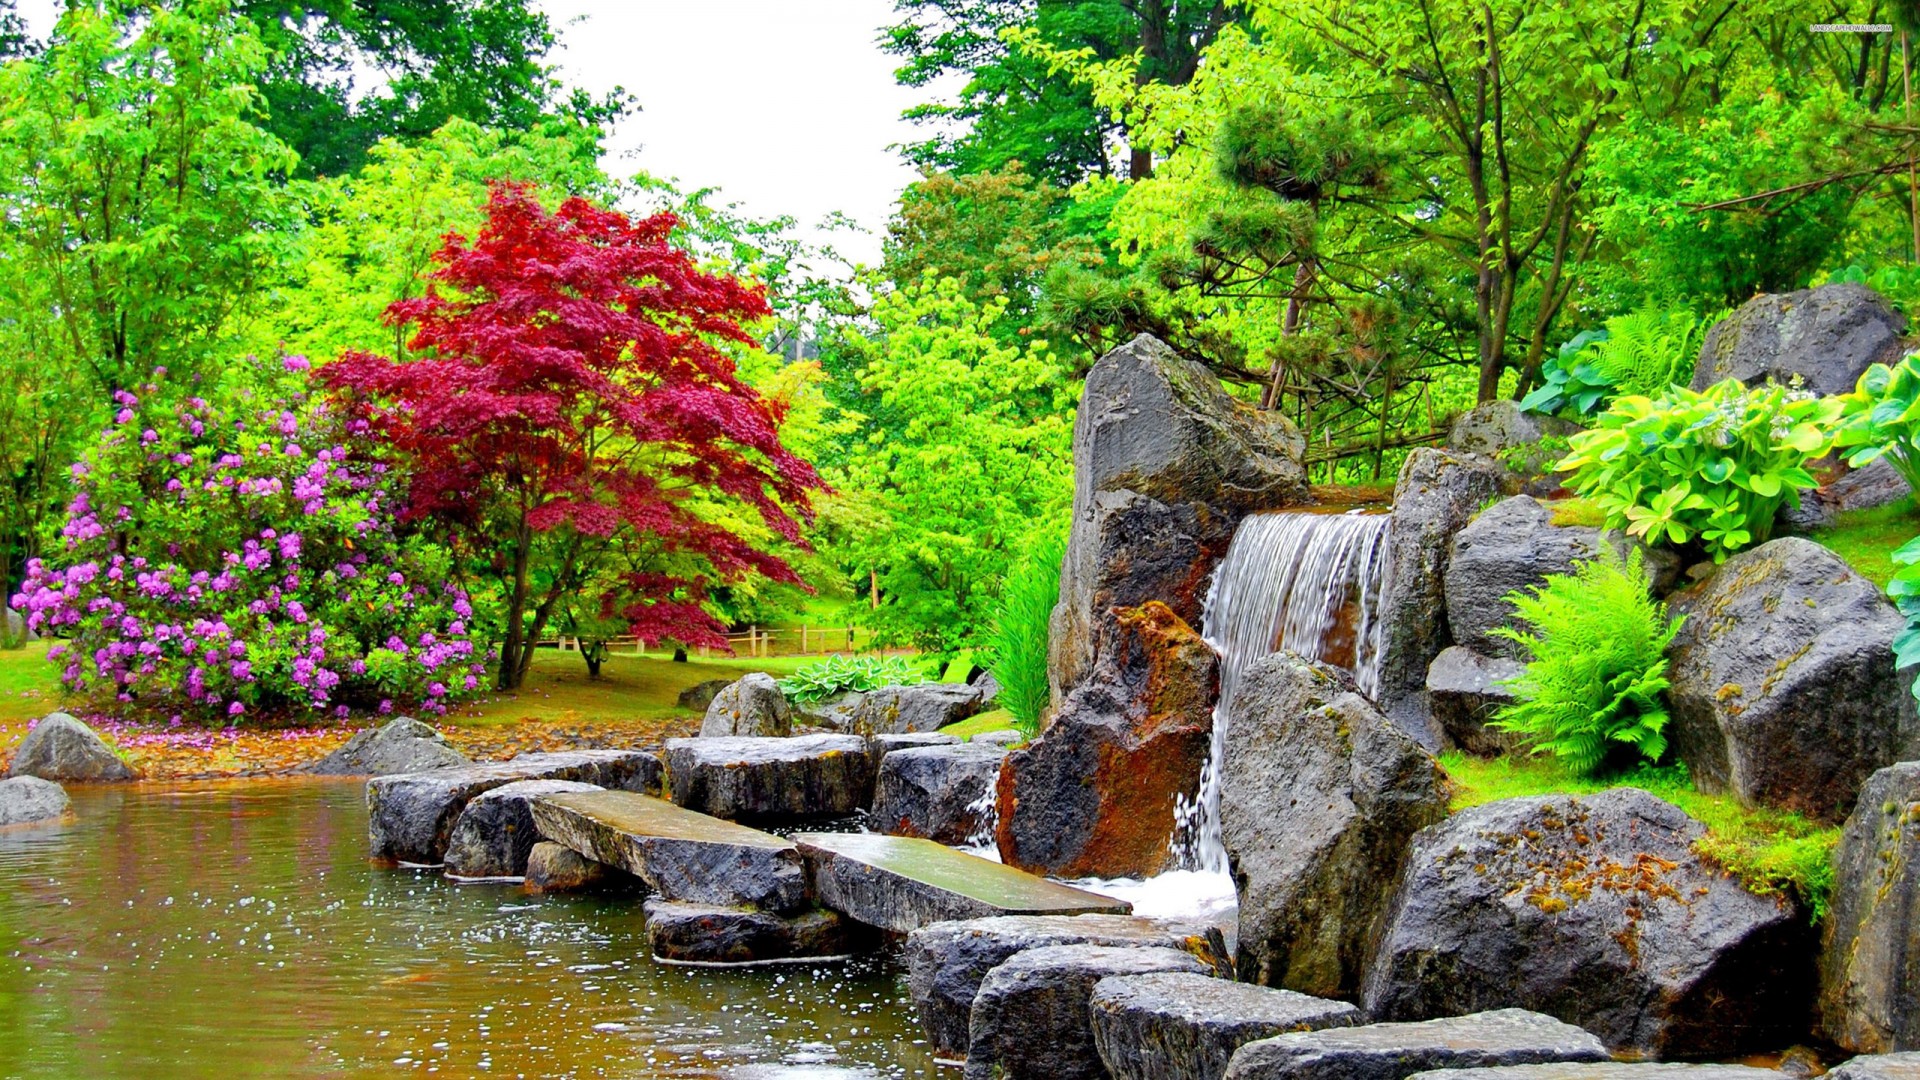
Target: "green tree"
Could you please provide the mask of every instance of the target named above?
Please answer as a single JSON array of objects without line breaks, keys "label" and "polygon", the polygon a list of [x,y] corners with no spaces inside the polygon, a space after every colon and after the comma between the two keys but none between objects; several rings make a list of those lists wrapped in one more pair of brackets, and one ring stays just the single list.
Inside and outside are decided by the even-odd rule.
[{"label": "green tree", "polygon": [[1003,578],[1034,523],[1064,513],[1071,500],[1071,392],[1060,363],[1042,342],[1013,346],[1000,343],[993,333],[1004,299],[975,305],[955,280],[930,278],[882,296],[874,304],[875,333],[865,340],[859,379],[878,404],[903,418],[899,424],[871,429],[850,450],[850,459],[832,480],[842,493],[825,501],[823,533],[846,571],[875,585],[880,603],[867,617],[880,636],[942,654],[986,642]]}]

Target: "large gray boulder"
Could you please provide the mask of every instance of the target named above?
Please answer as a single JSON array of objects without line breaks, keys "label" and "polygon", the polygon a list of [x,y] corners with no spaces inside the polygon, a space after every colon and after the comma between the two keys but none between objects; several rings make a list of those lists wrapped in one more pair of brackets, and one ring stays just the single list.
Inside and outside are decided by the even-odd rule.
[{"label": "large gray boulder", "polygon": [[1615,788],[1588,797],[1552,796],[1504,800],[1467,809],[1417,835],[1393,899],[1389,925],[1368,973],[1364,1004],[1378,1020],[1407,1020],[1509,1006],[1545,1012],[1591,1031],[1616,1049],[1669,1057],[1708,1057],[1769,1048],[1785,1033],[1803,1029],[1811,996],[1813,941],[1804,916],[1790,904],[1754,895],[1694,850],[1705,829],[1678,809],[1637,788]]},{"label": "large gray boulder", "polygon": [[873,949],[879,937],[873,931],[836,913],[816,907],[784,915],[759,909],[692,904],[654,897],[644,903],[648,943],[654,959],[668,962],[708,965],[752,964],[780,960],[844,957]]},{"label": "large gray boulder", "polygon": [[1580,430],[1576,424],[1558,418],[1522,411],[1513,400],[1501,399],[1480,404],[1457,417],[1449,427],[1446,448],[1461,453],[1479,455],[1500,460],[1511,473],[1510,482],[1521,483],[1548,474],[1558,459],[1552,448],[1542,445],[1542,440],[1551,437],[1563,439]]},{"label": "large gray boulder", "polygon": [[1230,710],[1220,806],[1223,837],[1239,899],[1238,967],[1242,979],[1324,997],[1354,997],[1379,934],[1388,899],[1414,833],[1447,815],[1446,779],[1431,756],[1366,700],[1343,670],[1285,651],[1258,661],[1243,677]]},{"label": "large gray boulder", "polygon": [[971,1012],[965,1080],[1104,1080],[1108,1075],[1096,1050],[1088,1002],[1095,986],[1104,978],[1153,972],[1205,973],[1206,967],[1186,951],[1164,948],[1135,948],[1088,945],[1061,945],[1022,951],[993,969],[982,983]]},{"label": "large gray boulder", "polygon": [[1140,607],[1109,612],[1102,630],[1103,648],[1093,674],[1071,693],[1038,740],[1010,753],[998,779],[996,841],[1003,862],[1031,872],[1056,877],[1147,877],[1170,867],[1178,806],[1196,795],[1203,766],[1211,752],[1212,711],[1218,687],[1218,657],[1209,645],[1167,605],[1152,600]]},{"label": "large gray boulder", "polygon": [[1427,689],[1433,716],[1448,744],[1478,756],[1498,756],[1512,750],[1518,741],[1515,735],[1490,726],[1501,708],[1518,700],[1506,683],[1523,675],[1526,665],[1514,660],[1487,657],[1458,644],[1442,651],[1428,668]]},{"label": "large gray boulder", "polygon": [[1005,747],[968,742],[896,750],[886,755],[881,762],[869,823],[872,828],[892,835],[921,837],[956,846],[968,843],[990,818],[994,786],[1007,753]]},{"label": "large gray boulder", "polygon": [[1690,385],[1697,391],[1731,377],[1749,385],[1768,380],[1786,384],[1798,376],[1809,390],[1824,396],[1852,392],[1860,375],[1874,363],[1896,363],[1902,353],[1906,323],[1876,292],[1857,284],[1829,284],[1806,290],[1754,297],[1708,332]]},{"label": "large gray boulder", "polygon": [[464,878],[525,877],[529,854],[539,838],[528,804],[535,797],[563,792],[599,790],[596,786],[567,780],[543,779],[517,781],[480,793],[467,803],[454,824],[444,858],[446,874]]},{"label": "large gray boulder", "polygon": [[31,776],[16,776],[0,781],[0,828],[38,824],[62,820],[72,815],[71,801],[59,784]]},{"label": "large gray boulder", "polygon": [[13,608],[8,607],[4,609],[5,625],[0,630],[0,649],[15,650],[23,648],[27,643],[38,639],[38,635],[28,627],[23,616]]},{"label": "large gray boulder", "polygon": [[447,744],[443,735],[432,726],[408,717],[398,717],[376,729],[366,729],[355,734],[347,743],[304,769],[316,775],[379,776],[410,773],[471,764],[471,760]]},{"label": "large gray boulder", "polygon": [[28,776],[58,782],[116,782],[136,779],[137,773],[91,728],[65,712],[54,712],[40,719],[16,747],[7,775],[11,777]]},{"label": "large gray boulder", "polygon": [[1234,1052],[1244,1044],[1286,1033],[1363,1023],[1365,1015],[1352,1004],[1186,972],[1107,977],[1096,984],[1089,1005],[1095,1044],[1113,1080],[1221,1080]]},{"label": "large gray boulder", "polygon": [[1564,1063],[1461,1069],[1443,1069],[1416,1073],[1408,1080],[1780,1080],[1784,1077],[1802,1075],[1784,1073],[1777,1070],[1739,1065],[1629,1062]]},{"label": "large gray boulder", "polygon": [[677,704],[680,708],[700,712],[704,714],[720,691],[733,684],[735,680],[719,679],[711,679],[702,681],[681,691],[677,697]]},{"label": "large gray boulder", "polygon": [[[1444,577],[1447,622],[1453,641],[1491,658],[1529,659],[1521,645],[1492,633],[1498,627],[1514,625],[1510,593],[1540,587],[1549,575],[1571,574],[1578,564],[1600,556],[1604,544],[1625,557],[1629,546],[1622,534],[1605,534],[1597,528],[1555,524],[1553,507],[1522,494],[1499,502],[1477,515],[1454,537]],[[1679,575],[1679,559],[1664,550],[1645,553],[1645,566],[1658,594]]]},{"label": "large gray boulder", "polygon": [[1731,793],[1748,805],[1762,804],[1796,810],[1825,821],[1840,821],[1850,812],[1861,784],[1876,770],[1912,752],[1916,723],[1908,677],[1895,672],[1892,643],[1906,623],[1878,588],[1826,548],[1803,538],[1782,538],[1732,557],[1704,584],[1677,595],[1672,609],[1686,619],[1670,650],[1670,742],[1703,791]]},{"label": "large gray boulder", "polygon": [[1411,1023],[1380,1023],[1284,1035],[1244,1045],[1232,1058],[1226,1080],[1398,1080],[1428,1069],[1516,1065],[1546,1062],[1605,1062],[1608,1054],[1600,1041],[1588,1032],[1545,1015],[1518,1009],[1503,1009]]},{"label": "large gray boulder", "polygon": [[717,691],[709,704],[700,731],[700,737],[785,737],[792,733],[792,709],[773,676],[755,671]]},{"label": "large gray boulder", "polygon": [[1278,411],[1257,411],[1229,397],[1209,370],[1180,356],[1159,340],[1144,334],[1106,354],[1088,373],[1076,419],[1074,438],[1075,493],[1059,603],[1054,615],[1049,676],[1056,706],[1093,671],[1100,622],[1109,610],[1160,600],[1189,624],[1199,624],[1209,574],[1223,555],[1241,516],[1301,502],[1307,495],[1301,435]]},{"label": "large gray boulder", "polygon": [[567,780],[606,789],[656,793],[660,790],[662,771],[658,757],[646,751],[580,750],[549,753],[525,754],[508,761],[375,777],[367,781],[366,798],[371,857],[426,866],[442,863],[456,822],[469,801],[485,792],[519,781],[544,779]]},{"label": "large gray boulder", "polygon": [[702,738],[668,740],[665,753],[671,797],[677,805],[728,820],[743,821],[796,820],[849,817],[871,805],[875,770],[866,740],[856,735],[821,734],[783,738]]},{"label": "large gray boulder", "polygon": [[1115,947],[1179,949],[1195,957],[1218,976],[1231,972],[1231,958],[1218,928],[1194,923],[1115,915],[1074,916],[1008,916],[938,923],[911,932],[903,949],[911,1001],[937,1057],[955,1059],[967,1056],[971,1011],[982,982],[993,969],[1020,952],[1049,946],[1087,944]]},{"label": "large gray boulder", "polygon": [[1410,453],[1397,478],[1377,620],[1383,630],[1378,665],[1378,701],[1389,717],[1429,750],[1438,750],[1442,744],[1425,690],[1427,668],[1443,649],[1455,642],[1448,624],[1444,582],[1454,537],[1488,501],[1502,494],[1504,467],[1488,458],[1422,447]]},{"label": "large gray boulder", "polygon": [[553,893],[576,892],[614,883],[645,886],[630,875],[580,854],[565,846],[551,841],[540,840],[530,849],[526,863],[525,886],[531,893]]},{"label": "large gray boulder", "polygon": [[894,734],[931,732],[974,716],[984,709],[984,692],[980,687],[951,683],[921,683],[908,685],[884,687],[865,693],[850,710],[852,729],[862,734]]},{"label": "large gray boulder", "polygon": [[1828,1080],[1920,1080],[1920,1053],[1909,1052],[1891,1054],[1862,1056],[1850,1060],[1827,1074]]},{"label": "large gray boulder", "polygon": [[1820,989],[1820,1018],[1823,1035],[1837,1044],[1860,1053],[1920,1050],[1920,981],[1913,976],[1920,967],[1920,762],[1904,762],[1876,771],[1863,788],[1833,857],[1835,877],[1823,930]]}]

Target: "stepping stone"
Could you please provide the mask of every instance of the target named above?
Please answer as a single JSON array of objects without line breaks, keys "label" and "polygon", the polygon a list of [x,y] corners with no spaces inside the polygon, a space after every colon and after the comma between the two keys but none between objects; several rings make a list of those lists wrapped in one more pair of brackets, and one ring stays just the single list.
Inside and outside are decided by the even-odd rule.
[{"label": "stepping stone", "polygon": [[1004,915],[1073,915],[1087,913],[1129,914],[1130,904],[1054,882],[923,839],[852,833],[803,833],[794,838],[806,860],[819,902],[870,925],[901,934],[938,922]]},{"label": "stepping stone", "polygon": [[932,732],[915,732],[910,733],[874,735],[869,741],[870,751],[873,757],[877,773],[887,755],[895,751],[932,746],[954,745],[964,742],[959,737]]},{"label": "stepping stone", "polygon": [[1377,1024],[1284,1035],[1244,1045],[1232,1057],[1225,1080],[1400,1080],[1428,1070],[1560,1062],[1608,1062],[1606,1046],[1593,1034],[1549,1016],[1520,1009],[1505,1009],[1433,1020]]},{"label": "stepping stone", "polygon": [[[1742,1065],[1632,1065],[1610,1061],[1605,1065],[1510,1065],[1504,1068],[1435,1068],[1429,1072],[1414,1072],[1412,1080],[1767,1080],[1777,1080],[1789,1074],[1770,1068],[1753,1068]],[[1826,1073],[1828,1080],[1868,1080],[1868,1076],[1843,1076],[1844,1069]],[[1898,1080],[1907,1080],[1907,1074],[1901,1074]],[[1889,1074],[1883,1080],[1896,1080]],[[1873,1080],[1882,1080],[1877,1073]]]},{"label": "stepping stone", "polygon": [[800,853],[791,841],[737,824],[687,810],[658,798],[628,792],[602,791],[543,796],[530,803],[539,834],[585,856],[637,876],[666,900],[733,907],[757,907],[784,912],[798,911],[808,903],[806,873]]},{"label": "stepping stone", "polygon": [[990,816],[991,794],[1007,754],[1006,747],[954,741],[952,745],[935,745],[894,750],[881,761],[874,800],[868,821],[875,830],[893,835],[919,837],[950,845],[966,844]]},{"label": "stepping stone", "polygon": [[1173,972],[1105,978],[1096,985],[1089,1003],[1095,1044],[1113,1080],[1221,1080],[1235,1051],[1244,1044],[1286,1033],[1355,1025],[1364,1022],[1365,1014],[1352,1004],[1200,974]]},{"label": "stepping stone", "polygon": [[825,909],[813,908],[787,915],[749,908],[689,904],[654,898],[644,904],[649,945],[654,959],[677,964],[726,966],[806,959],[844,958],[874,948],[878,939],[872,930]]},{"label": "stepping stone", "polygon": [[534,893],[573,892],[620,883],[639,884],[638,879],[582,855],[558,843],[543,840],[534,844],[528,855],[525,877],[526,890]]},{"label": "stepping stone", "polygon": [[593,785],[564,780],[520,780],[484,792],[469,801],[456,820],[445,856],[445,873],[452,877],[469,878],[524,877],[531,850],[539,838],[531,817],[530,802],[536,796],[572,792],[600,790]]},{"label": "stepping stone", "polygon": [[864,737],[850,735],[823,734],[788,738],[708,737],[669,740],[666,745],[666,764],[672,801],[683,807],[728,820],[797,820],[848,817],[870,805],[875,768]]},{"label": "stepping stone", "polygon": [[1119,915],[1096,914],[1075,916],[1010,916],[937,923],[910,933],[904,949],[911,1000],[938,1058],[963,1059],[968,1048],[970,1013],[981,984],[990,971],[1014,955],[1030,949],[1071,944],[1142,948],[1174,948],[1191,954],[1217,974],[1231,978],[1234,960],[1218,927],[1205,924]]},{"label": "stepping stone", "polygon": [[971,1009],[969,1047],[965,1070],[965,1080],[1031,1079],[1039,1080],[1106,1080],[1108,1075],[1097,1052],[1088,1002],[1095,987],[1103,978],[1151,972],[1186,972],[1204,977],[1205,965],[1188,953],[1177,949],[1065,945],[1022,951],[992,970],[985,979]]},{"label": "stepping stone", "polygon": [[366,785],[371,857],[421,865],[437,865],[443,861],[455,823],[468,802],[482,793],[519,781],[541,779],[568,780],[610,789],[658,792],[662,769],[657,756],[647,751],[605,750],[580,750],[560,752],[525,754],[505,762],[480,764],[372,778]]}]

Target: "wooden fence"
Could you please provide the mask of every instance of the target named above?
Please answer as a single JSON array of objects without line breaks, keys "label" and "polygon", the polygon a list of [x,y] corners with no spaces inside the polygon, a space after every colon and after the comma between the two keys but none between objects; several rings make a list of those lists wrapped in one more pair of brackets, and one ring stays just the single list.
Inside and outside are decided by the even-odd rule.
[{"label": "wooden fence", "polygon": [[[764,657],[778,655],[806,655],[856,651],[872,647],[870,632],[854,627],[824,628],[803,626],[789,629],[763,629],[756,627],[728,635],[728,642],[735,656]],[[610,655],[645,657],[649,655],[672,655],[672,648],[658,647],[650,652],[638,639],[630,635],[619,635],[606,640]],[[580,651],[582,638],[554,634],[539,641],[537,647],[558,649],[564,651]],[[719,652],[704,645],[688,651],[704,658]]]}]

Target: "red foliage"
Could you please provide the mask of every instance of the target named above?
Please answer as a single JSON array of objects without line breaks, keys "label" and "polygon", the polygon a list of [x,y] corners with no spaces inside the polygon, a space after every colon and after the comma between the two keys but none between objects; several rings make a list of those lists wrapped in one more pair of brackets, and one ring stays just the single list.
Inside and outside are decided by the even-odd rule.
[{"label": "red foliage", "polygon": [[[784,560],[692,512],[690,498],[730,497],[752,506],[777,536],[801,543],[796,515],[810,517],[809,492],[823,487],[813,468],[783,447],[777,434],[782,409],[738,380],[725,344],[758,345],[740,325],[769,313],[763,292],[724,274],[706,274],[668,241],[677,219],[666,213],[636,221],[576,198],[549,215],[523,186],[499,184],[492,190],[486,223],[474,243],[452,233],[436,256],[428,294],[391,305],[388,322],[416,325],[411,358],[398,360],[355,351],[323,369],[321,377],[363,407],[413,470],[411,514],[435,516],[503,555],[508,591],[534,618],[526,638],[536,636],[550,606],[527,581],[529,561],[537,557],[552,590],[576,584],[596,540],[644,539],[650,552],[695,557],[720,581],[755,573],[780,581],[798,581]],[[708,574],[664,573],[655,568],[626,576],[622,596],[609,599],[641,638],[725,646],[724,627],[700,608]],[[522,630],[510,608],[509,646]]]}]

